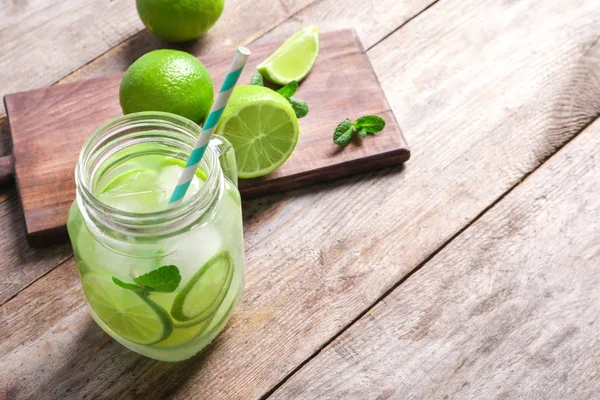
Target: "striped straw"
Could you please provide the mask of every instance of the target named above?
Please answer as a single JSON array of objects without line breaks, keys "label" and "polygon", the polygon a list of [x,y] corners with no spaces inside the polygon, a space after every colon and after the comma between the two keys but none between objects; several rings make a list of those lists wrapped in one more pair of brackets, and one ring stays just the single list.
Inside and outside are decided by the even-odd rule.
[{"label": "striped straw", "polygon": [[197,167],[200,162],[227,103],[251,52],[246,47],[240,47],[237,51],[230,69],[212,106],[211,110],[192,151],[189,158],[169,201],[169,207],[175,206],[182,201],[195,174]]}]

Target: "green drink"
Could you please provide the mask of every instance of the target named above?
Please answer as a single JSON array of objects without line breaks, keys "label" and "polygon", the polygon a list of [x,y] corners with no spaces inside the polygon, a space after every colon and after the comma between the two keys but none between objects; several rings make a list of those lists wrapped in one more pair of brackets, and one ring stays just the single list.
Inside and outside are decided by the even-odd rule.
[{"label": "green drink", "polygon": [[244,267],[241,205],[235,177],[235,159],[227,143],[220,138],[213,139],[182,203],[175,208],[168,208],[167,203],[200,128],[184,118],[162,113],[138,113],[121,118],[99,129],[83,147],[76,174],[77,198],[71,208],[67,224],[90,313],[99,326],[116,340],[130,349],[146,356],[163,361],[177,361],[189,358],[209,344],[225,326],[242,292],[244,284]]}]

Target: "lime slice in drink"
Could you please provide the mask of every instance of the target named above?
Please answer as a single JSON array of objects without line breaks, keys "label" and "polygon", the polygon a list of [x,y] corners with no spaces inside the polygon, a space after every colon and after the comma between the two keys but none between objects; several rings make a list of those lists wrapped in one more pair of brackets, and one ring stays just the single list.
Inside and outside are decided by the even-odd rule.
[{"label": "lime slice in drink", "polygon": [[269,174],[281,166],[290,156],[297,143],[299,135],[298,121],[290,104],[283,96],[268,88],[256,86],[240,86],[235,88],[222,116],[216,132],[230,141],[233,146],[237,162],[238,176],[243,179],[257,177]]},{"label": "lime slice in drink", "polygon": [[[164,158],[161,162],[161,167],[164,167],[174,165],[180,166],[183,170],[185,167],[186,163],[187,162],[176,158],[167,157],[169,158]],[[205,182],[207,179],[207,175],[205,171],[199,168],[197,168],[195,173],[198,178]]]},{"label": "lime slice in drink", "polygon": [[196,324],[209,317],[217,310],[228,290],[231,282],[230,273],[234,268],[230,253],[225,251],[219,253],[206,262],[202,267],[188,282],[176,297],[172,305],[171,314],[176,320],[185,322],[192,321]]},{"label": "lime slice in drink", "polygon": [[292,36],[268,58],[256,68],[266,78],[270,81],[277,84],[284,85],[294,80],[299,82],[309,73],[315,62],[319,51],[319,31],[316,26],[312,25],[299,31]]},{"label": "lime slice in drink", "polygon": [[172,331],[172,323],[167,311],[148,298],[144,297],[133,291],[119,287],[109,278],[101,275],[89,273],[83,276],[82,281],[86,296],[92,308],[105,324],[122,337],[129,341],[144,345],[154,344],[168,337]]},{"label": "lime slice in drink", "polygon": [[123,211],[141,213],[155,211],[164,207],[168,199],[169,193],[161,187],[157,185],[159,175],[156,171],[149,169],[141,168],[126,172],[118,176],[105,187],[101,192],[99,199],[104,203],[110,206]]},{"label": "lime slice in drink", "polygon": [[119,190],[137,181],[140,186],[142,185],[150,183],[157,178],[157,174],[154,170],[146,168],[142,168],[138,167],[129,170],[116,176],[116,177],[101,189],[101,195],[107,192],[115,190]]},{"label": "lime slice in drink", "polygon": [[203,321],[184,328],[177,328],[174,323],[174,330],[168,338],[153,345],[154,347],[161,348],[174,348],[187,345],[199,336],[203,334],[212,321],[212,318],[208,318]]}]

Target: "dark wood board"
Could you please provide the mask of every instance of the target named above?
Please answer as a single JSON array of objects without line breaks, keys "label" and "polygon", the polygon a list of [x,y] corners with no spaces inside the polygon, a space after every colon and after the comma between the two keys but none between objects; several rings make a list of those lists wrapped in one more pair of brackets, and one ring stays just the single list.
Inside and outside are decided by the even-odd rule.
[{"label": "dark wood board", "polygon": [[[254,197],[401,163],[410,157],[409,149],[382,90],[362,45],[354,30],[344,30],[322,34],[320,55],[311,73],[301,84],[296,96],[306,101],[310,108],[309,115],[300,120],[301,136],[293,155],[281,168],[268,176],[257,179],[240,181],[240,190],[245,198]],[[67,240],[65,224],[68,209],[75,196],[74,171],[79,151],[83,143],[95,129],[122,114],[118,100],[118,90],[122,73],[81,81],[4,96],[12,135],[15,176],[24,214],[28,240],[34,246],[43,246]],[[354,118],[366,114],[381,115],[388,123],[381,134],[341,149],[332,142],[332,133],[337,124],[345,118]],[[200,57],[212,74],[215,86],[219,86],[231,62],[232,52],[226,52]],[[270,55],[281,43],[252,46],[252,55],[239,83],[247,84],[257,64]]]}]

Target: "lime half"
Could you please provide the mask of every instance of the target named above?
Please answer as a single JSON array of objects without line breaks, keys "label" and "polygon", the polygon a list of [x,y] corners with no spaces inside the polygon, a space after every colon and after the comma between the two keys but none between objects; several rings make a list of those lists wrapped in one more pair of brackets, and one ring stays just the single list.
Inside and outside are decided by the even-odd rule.
[{"label": "lime half", "polygon": [[264,87],[254,86],[240,86],[235,88],[222,116],[221,120],[217,128],[216,133],[223,136],[230,141],[233,146],[237,162],[238,176],[243,179],[260,177],[269,174],[281,166],[290,156],[297,143],[299,135],[299,129],[298,122],[293,109],[287,100],[275,91]]},{"label": "lime half", "polygon": [[122,337],[128,341],[144,345],[154,344],[168,337],[172,331],[172,323],[167,311],[149,299],[144,297],[133,291],[122,288],[114,284],[110,278],[95,274],[85,274],[82,279],[86,296],[92,308],[105,324]]},{"label": "lime half", "polygon": [[219,253],[206,262],[202,267],[188,282],[174,300],[171,311],[171,315],[176,319],[180,321],[193,321],[195,325],[211,316],[219,307],[229,288],[231,281],[230,275],[232,275],[234,266],[229,252],[225,251]]},{"label": "lime half", "polygon": [[316,26],[312,25],[299,31],[292,36],[268,58],[256,68],[267,79],[276,84],[285,85],[293,80],[300,81],[309,73],[315,62],[319,52],[319,31]]}]

